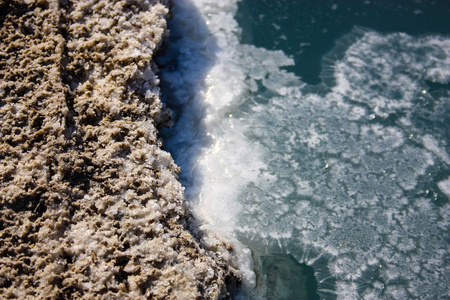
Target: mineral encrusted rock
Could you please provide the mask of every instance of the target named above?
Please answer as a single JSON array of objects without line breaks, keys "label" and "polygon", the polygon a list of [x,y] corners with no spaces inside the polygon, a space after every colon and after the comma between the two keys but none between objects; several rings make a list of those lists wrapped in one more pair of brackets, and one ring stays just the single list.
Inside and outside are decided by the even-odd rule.
[{"label": "mineral encrusted rock", "polygon": [[205,248],[202,237],[191,224],[181,185],[177,180],[178,169],[170,155],[162,150],[157,128],[170,122],[170,114],[163,107],[152,57],[165,36],[169,1],[123,0],[74,1],[66,0],[0,0],[0,274],[0,298],[76,299],[214,299],[223,294],[226,283],[235,280],[235,272],[226,262],[227,244],[218,242]]}]

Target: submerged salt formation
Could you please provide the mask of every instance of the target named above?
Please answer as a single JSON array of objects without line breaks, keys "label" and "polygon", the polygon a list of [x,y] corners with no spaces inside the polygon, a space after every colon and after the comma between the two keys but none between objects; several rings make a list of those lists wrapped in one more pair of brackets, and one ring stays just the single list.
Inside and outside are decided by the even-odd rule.
[{"label": "submerged salt formation", "polygon": [[[350,14],[373,10],[366,17],[380,14],[374,3],[362,9],[339,3],[338,10],[347,12],[332,15],[329,3],[317,5],[323,10],[310,14],[315,9],[276,1],[192,0],[174,8],[173,42],[179,49],[179,58],[164,71],[162,84],[172,88],[169,104],[178,109],[177,121],[165,139],[166,145],[182,168],[186,192],[204,226],[234,238],[245,292],[244,299],[295,299],[306,293],[314,299],[449,299],[450,268],[448,254],[450,175],[449,136],[450,98],[450,40],[448,36],[428,33],[418,36],[397,32],[404,24],[400,20],[385,33],[359,27],[334,40],[335,46],[322,60],[321,84],[306,84],[300,76],[306,71],[293,56],[302,54],[301,38],[311,38],[310,53],[321,50],[313,30],[329,29]],[[317,20],[317,24],[297,28],[299,15]],[[403,14],[402,1],[392,1]],[[326,20],[336,15],[336,22]]]},{"label": "submerged salt formation", "polygon": [[160,101],[158,83],[152,57],[165,35],[169,1],[94,1],[18,0],[0,2],[0,264],[0,294],[6,298],[93,298],[212,299],[224,295],[225,285],[235,282],[235,271],[227,265],[229,246],[221,242],[205,247],[200,233],[194,230],[186,205],[182,187],[177,179],[178,168],[168,153],[161,150],[161,142],[158,138],[157,127],[170,123],[170,116]]}]

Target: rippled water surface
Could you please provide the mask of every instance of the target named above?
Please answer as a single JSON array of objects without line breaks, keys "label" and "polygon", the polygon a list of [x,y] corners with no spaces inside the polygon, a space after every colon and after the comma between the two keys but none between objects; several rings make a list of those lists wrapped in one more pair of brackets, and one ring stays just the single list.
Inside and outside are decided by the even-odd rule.
[{"label": "rippled water surface", "polygon": [[236,261],[242,272],[244,283],[239,297],[245,299],[415,299],[448,299],[450,276],[449,260],[450,134],[450,5],[443,1],[341,1],[316,1],[186,0],[177,2],[171,24],[171,37],[166,55],[160,60],[162,85],[166,103],[174,110],[175,127],[163,131],[166,146],[182,169],[181,177],[195,214],[205,229],[228,238],[236,245]]}]

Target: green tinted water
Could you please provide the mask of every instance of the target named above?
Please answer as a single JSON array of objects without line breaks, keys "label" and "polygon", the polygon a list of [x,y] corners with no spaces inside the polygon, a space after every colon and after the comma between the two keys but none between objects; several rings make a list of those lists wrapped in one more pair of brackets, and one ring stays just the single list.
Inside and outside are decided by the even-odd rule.
[{"label": "green tinted water", "polygon": [[322,59],[333,47],[338,39],[349,32],[356,25],[370,28],[379,32],[402,32],[414,35],[433,33],[450,34],[450,1],[409,1],[405,0],[387,1],[359,1],[283,0],[243,0],[238,3],[239,8],[235,18],[242,29],[241,42],[273,50],[280,50],[295,59],[295,66],[286,68],[301,77],[303,81],[313,84],[320,82],[320,76]]},{"label": "green tinted water", "polygon": [[438,1],[285,1],[241,0],[193,0],[180,3],[171,27],[173,52],[162,72],[165,100],[175,111],[175,128],[163,131],[166,146],[182,169],[181,179],[186,187],[186,193],[203,228],[229,238],[236,243],[236,257],[245,282],[240,299],[360,299],[449,299],[450,267],[448,257],[449,240],[450,154],[450,48],[449,27],[450,2]]}]

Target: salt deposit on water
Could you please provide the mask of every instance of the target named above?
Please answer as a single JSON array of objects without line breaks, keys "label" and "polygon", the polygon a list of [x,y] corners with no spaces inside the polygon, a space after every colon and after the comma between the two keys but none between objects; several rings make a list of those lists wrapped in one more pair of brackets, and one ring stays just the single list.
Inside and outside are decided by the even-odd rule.
[{"label": "salt deposit on water", "polygon": [[321,85],[311,86],[302,82],[295,74],[287,72],[284,67],[294,65],[294,60],[283,53],[239,43],[240,29],[234,18],[237,8],[236,0],[176,2],[172,27],[171,51],[160,62],[167,65],[162,75],[168,102],[175,112],[175,128],[164,131],[167,150],[171,151],[182,170],[181,177],[195,214],[204,228],[233,241],[236,247],[236,259],[244,278],[243,298],[270,298],[287,299],[291,293],[280,287],[292,287],[300,277],[287,279],[273,270],[291,270],[297,262],[313,267],[318,283],[318,294],[325,299],[410,299],[435,299],[449,297],[448,241],[450,178],[448,146],[449,130],[450,94],[447,88],[430,88],[430,84],[448,85],[450,81],[450,38],[436,35],[414,37],[401,33],[382,34],[369,29],[355,28],[338,42],[334,50],[325,57]]}]

